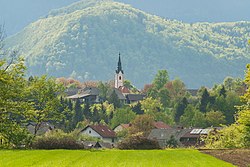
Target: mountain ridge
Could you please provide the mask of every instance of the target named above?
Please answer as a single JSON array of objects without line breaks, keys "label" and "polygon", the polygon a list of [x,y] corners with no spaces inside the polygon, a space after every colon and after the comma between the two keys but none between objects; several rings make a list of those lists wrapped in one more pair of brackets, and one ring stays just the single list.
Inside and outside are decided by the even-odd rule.
[{"label": "mountain ridge", "polygon": [[[40,75],[44,73],[58,77],[63,76],[67,77],[71,75],[81,80],[104,80],[113,79],[112,73],[115,69],[117,56],[119,51],[126,56],[122,57],[125,68],[125,74],[128,74],[126,78],[130,79],[136,86],[141,86],[151,81],[155,73],[160,69],[167,69],[172,78],[179,77],[186,83],[188,87],[198,87],[202,85],[211,86],[217,82],[221,82],[223,78],[229,75],[236,77],[242,77],[246,62],[249,62],[249,56],[246,43],[250,30],[250,22],[222,23],[198,23],[190,24],[175,20],[169,20],[145,13],[128,5],[108,0],[100,1],[89,0],[78,2],[62,9],[52,11],[46,16],[31,24],[17,34],[9,38],[5,41],[8,48],[15,48],[25,55],[27,66],[30,68],[29,75]],[[90,6],[80,6],[80,4],[85,2],[89,2]],[[206,76],[210,79],[204,83]],[[193,77],[197,81],[191,81]],[[78,9],[73,9],[76,5]],[[100,70],[103,74],[98,74]],[[195,72],[199,75],[194,76]],[[146,77],[143,72],[147,73]],[[201,72],[203,68],[203,75]]]}]

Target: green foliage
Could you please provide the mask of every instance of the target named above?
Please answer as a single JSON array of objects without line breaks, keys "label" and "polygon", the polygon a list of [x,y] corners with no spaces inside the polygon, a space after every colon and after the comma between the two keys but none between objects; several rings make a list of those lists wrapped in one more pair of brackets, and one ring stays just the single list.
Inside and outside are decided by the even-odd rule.
[{"label": "green foliage", "polygon": [[188,105],[186,109],[185,108],[184,113],[180,118],[180,123],[185,126],[188,127],[205,127],[206,125],[205,115],[198,110],[194,107],[192,105]]},{"label": "green foliage", "polygon": [[154,79],[153,82],[154,87],[159,90],[159,89],[163,88],[164,85],[168,82],[169,78],[167,70],[159,70]]},{"label": "green foliage", "polygon": [[168,67],[171,76],[178,76],[183,79],[189,87],[198,87],[202,85],[212,86],[213,83],[221,81],[227,75],[238,76],[244,68],[245,62],[249,62],[249,56],[246,47],[249,36],[249,22],[219,23],[202,23],[190,24],[175,20],[166,19],[151,15],[126,5],[111,1],[95,2],[89,3],[83,2],[61,9],[52,12],[46,16],[29,25],[19,33],[7,39],[6,44],[6,48],[20,48],[25,56],[30,74],[39,75],[43,74],[47,72],[50,76],[69,76],[74,73],[75,78],[86,80],[105,80],[110,79],[112,67],[119,51],[126,56],[129,63],[133,68],[126,69],[126,73],[133,83],[142,86],[142,84],[151,81],[155,72],[159,69]]},{"label": "green foliage", "polygon": [[157,141],[151,140],[139,133],[128,137],[119,143],[117,147],[120,149],[129,150],[145,150],[160,149],[160,147]]},{"label": "green foliage", "polygon": [[211,148],[215,148],[219,149],[224,148],[241,148],[245,147],[244,143],[244,135],[242,127],[235,124],[233,124],[227,127],[223,127],[223,129],[215,132],[210,133],[205,139],[206,147]]},{"label": "green foliage", "polygon": [[114,89],[111,94],[108,98],[108,102],[114,105],[115,108],[117,108],[121,107],[122,104],[121,103]]},{"label": "green foliage", "polygon": [[32,147],[36,149],[81,149],[84,147],[78,143],[76,139],[76,137],[71,134],[64,133],[62,130],[57,129],[57,130],[50,131],[48,132],[43,136],[38,137],[33,144]]},{"label": "green foliage", "polygon": [[[250,97],[250,89],[248,88],[245,93],[243,97],[242,95],[242,100],[244,104],[240,106],[238,106],[238,110],[239,110],[236,117],[236,122],[233,124],[229,126],[224,128],[218,133],[209,135],[207,141],[207,146],[209,147],[222,148],[249,148],[250,146],[250,105],[249,101]],[[248,87],[250,86],[250,65],[247,65],[247,69],[246,73],[245,82]]]},{"label": "green foliage", "polygon": [[137,115],[133,112],[132,112],[130,108],[127,107],[125,108],[116,109],[114,113],[113,118],[111,120],[111,127],[114,128],[121,124],[127,124],[131,122],[136,116]]},{"label": "green foliage", "polygon": [[163,108],[162,105],[159,100],[155,99],[151,98],[153,97],[149,97],[140,102],[141,103],[141,107],[143,111],[147,114],[155,115],[153,114],[161,111],[162,111]]},{"label": "green foliage", "polygon": [[147,137],[152,129],[153,129],[154,125],[153,127],[154,118],[151,116],[147,114],[143,114],[145,115],[137,115],[136,117],[131,123],[132,126],[131,127],[129,130],[129,134],[130,136],[133,135],[141,133],[144,137]]},{"label": "green foliage", "polygon": [[226,122],[225,117],[223,113],[219,111],[209,111],[211,112],[207,112],[206,115],[207,126],[219,127],[220,126]]},{"label": "green foliage", "polygon": [[184,114],[184,110],[185,110],[188,104],[188,102],[186,98],[184,97],[180,102],[175,105],[175,121],[177,124],[180,120],[180,117]]},{"label": "green foliage", "polygon": [[61,105],[60,100],[57,96],[64,91],[62,85],[57,84],[53,78],[47,78],[46,76],[42,76],[40,77],[34,77],[34,78],[30,83],[29,81],[28,93],[28,97],[29,101],[31,101],[34,108],[35,115],[31,118],[32,121],[36,123],[34,136],[35,135],[36,137],[36,134],[39,129],[42,122],[52,121],[55,123],[59,121],[63,118],[62,113],[60,113],[60,109]]},{"label": "green foliage", "polygon": [[201,95],[200,106],[199,108],[201,112],[206,112],[207,108],[207,106],[210,102],[210,97],[209,93],[206,88],[203,88],[199,91],[201,91]]},{"label": "green foliage", "polygon": [[77,127],[76,126],[78,123],[79,122],[83,121],[84,117],[83,108],[82,109],[80,101],[81,100],[77,99],[74,105],[74,110],[73,121],[72,119],[73,123],[73,127]]},{"label": "green foliage", "polygon": [[108,93],[111,88],[109,84],[107,83],[105,83],[99,82],[97,88],[98,86],[99,91],[100,89],[100,95],[99,93],[100,98],[104,101],[106,101],[108,97]]},{"label": "green foliage", "polygon": [[166,143],[166,147],[169,148],[177,148],[178,144],[178,142],[172,134],[170,138]]},{"label": "green foliage", "polygon": [[0,147],[2,147],[1,144],[4,144],[4,147],[19,147],[22,145],[28,146],[30,139],[30,137],[27,132],[22,125],[28,121],[34,114],[32,111],[32,107],[31,103],[27,102],[26,99],[27,87],[27,83],[24,78],[24,74],[25,70],[23,59],[19,59],[17,62],[13,62],[13,64],[9,64],[4,61],[0,60],[0,135],[3,139],[5,143],[0,143]]}]

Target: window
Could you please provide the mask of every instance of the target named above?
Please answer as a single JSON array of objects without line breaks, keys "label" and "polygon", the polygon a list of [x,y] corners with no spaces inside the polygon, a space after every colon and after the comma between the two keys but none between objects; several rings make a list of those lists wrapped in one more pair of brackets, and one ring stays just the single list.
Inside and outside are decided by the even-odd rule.
[{"label": "window", "polygon": [[91,134],[91,130],[89,130],[89,134]]},{"label": "window", "polygon": [[123,79],[121,78],[123,77],[119,76],[119,80]]},{"label": "window", "polygon": [[112,143],[114,143],[114,138],[112,138]]}]

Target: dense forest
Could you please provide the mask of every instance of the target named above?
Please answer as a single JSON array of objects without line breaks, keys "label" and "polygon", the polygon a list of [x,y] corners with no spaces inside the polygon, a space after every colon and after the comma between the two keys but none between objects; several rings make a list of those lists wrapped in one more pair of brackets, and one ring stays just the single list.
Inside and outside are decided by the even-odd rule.
[{"label": "dense forest", "polygon": [[115,67],[118,52],[121,52],[126,76],[130,80],[138,87],[142,87],[146,83],[150,83],[158,69],[167,69],[171,79],[178,78],[184,81],[188,88],[198,88],[202,85],[212,87],[214,83],[221,83],[226,76],[239,77],[243,77],[245,65],[249,62],[249,48],[247,45],[247,40],[249,36],[250,22],[220,23],[198,23],[190,24],[175,20],[170,20],[151,15],[124,4],[107,0],[103,1],[91,0],[73,4],[67,7],[51,11],[48,15],[29,25],[19,33],[6,39],[6,48],[16,50],[25,57],[25,63],[28,68],[28,75],[41,75],[46,73],[51,76],[60,77],[72,77],[80,81],[95,80],[101,80],[105,81],[113,78],[113,71]]}]

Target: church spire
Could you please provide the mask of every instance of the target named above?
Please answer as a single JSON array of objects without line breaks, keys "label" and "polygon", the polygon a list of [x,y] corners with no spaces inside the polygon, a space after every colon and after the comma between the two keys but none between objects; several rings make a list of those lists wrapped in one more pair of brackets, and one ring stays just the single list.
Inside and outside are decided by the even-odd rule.
[{"label": "church spire", "polygon": [[118,74],[120,71],[123,75],[122,65],[121,64],[120,51],[119,53],[119,57],[118,64],[116,72]]}]

